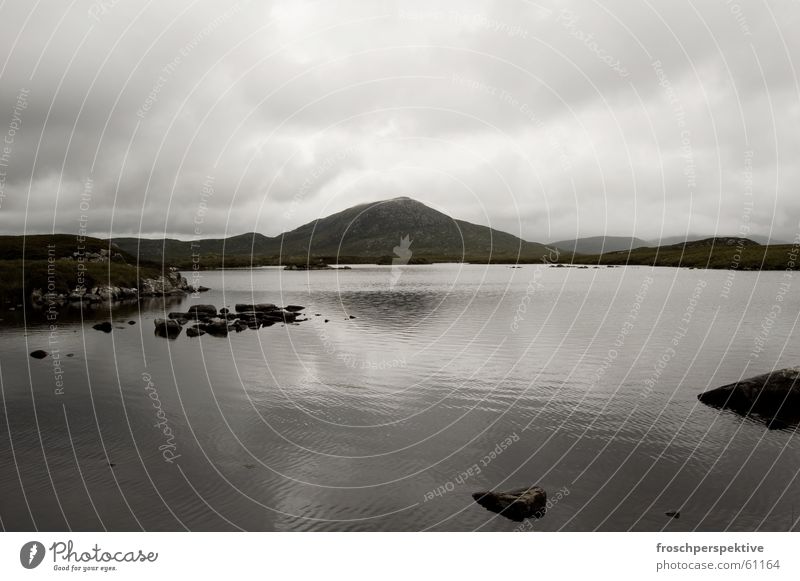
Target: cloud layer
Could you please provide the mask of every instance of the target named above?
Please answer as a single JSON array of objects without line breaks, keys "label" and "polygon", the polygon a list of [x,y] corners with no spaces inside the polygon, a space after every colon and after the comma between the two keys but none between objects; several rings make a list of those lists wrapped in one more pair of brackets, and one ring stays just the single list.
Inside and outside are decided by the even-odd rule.
[{"label": "cloud layer", "polygon": [[800,231],[800,173],[795,162],[800,140],[800,90],[794,64],[800,49],[795,31],[800,7],[792,2],[752,4],[712,0],[654,5],[617,0],[603,3],[503,1],[317,1],[140,3],[122,0],[34,3],[14,0],[0,8],[0,137],[0,226],[4,233],[77,231],[81,224],[99,236],[220,237],[255,230],[271,236],[357,203],[407,194],[456,217],[488,225],[537,241],[606,234],[653,238],[684,233],[757,233],[791,241]]}]

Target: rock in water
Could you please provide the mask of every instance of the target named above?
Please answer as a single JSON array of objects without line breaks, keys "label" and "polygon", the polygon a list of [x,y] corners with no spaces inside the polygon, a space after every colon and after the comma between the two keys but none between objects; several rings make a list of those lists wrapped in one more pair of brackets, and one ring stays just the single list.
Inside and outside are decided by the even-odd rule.
[{"label": "rock in water", "polygon": [[203,316],[212,317],[216,317],[217,313],[217,308],[213,305],[203,304],[199,304],[190,306],[188,310],[188,314],[195,316],[199,318]]},{"label": "rock in water", "polygon": [[227,337],[229,329],[227,320],[215,318],[201,326],[200,328],[210,335],[216,337]]},{"label": "rock in water", "polygon": [[174,339],[181,333],[182,327],[176,320],[168,319],[155,319],[154,323],[155,325],[155,334],[158,336]]},{"label": "rock in water", "polygon": [[47,352],[43,350],[36,350],[32,352],[31,351],[30,356],[37,359],[42,359],[48,356]]},{"label": "rock in water", "polygon": [[304,306],[294,305],[289,305],[283,308],[287,311],[290,312],[299,312],[305,309],[305,307]]},{"label": "rock in water", "polygon": [[520,522],[527,518],[541,518],[545,515],[547,499],[545,490],[537,486],[526,487],[505,492],[498,492],[490,491],[473,493],[472,496],[475,501],[486,509],[499,514],[514,521]]},{"label": "rock in water", "polygon": [[234,308],[236,312],[264,312],[279,311],[280,307],[270,303],[263,303],[259,304],[236,304]]},{"label": "rock in water", "polygon": [[744,416],[753,415],[767,420],[767,424],[771,427],[775,420],[795,423],[800,420],[800,367],[778,370],[717,388],[698,395],[698,399],[705,404],[721,409],[729,409]]},{"label": "rock in water", "polygon": [[93,324],[93,329],[108,333],[112,332],[112,325],[110,322],[106,321],[107,322],[98,323],[94,325]]},{"label": "rock in water", "polygon": [[198,337],[206,334],[206,332],[201,329],[197,327],[189,327],[186,331],[186,335],[189,337]]}]

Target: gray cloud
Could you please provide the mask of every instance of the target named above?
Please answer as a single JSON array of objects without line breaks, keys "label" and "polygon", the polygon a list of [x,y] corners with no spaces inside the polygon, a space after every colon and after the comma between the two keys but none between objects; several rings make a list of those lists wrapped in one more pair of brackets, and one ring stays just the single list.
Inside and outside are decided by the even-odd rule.
[{"label": "gray cloud", "polygon": [[[255,230],[271,235],[357,203],[409,194],[456,217],[490,225],[538,241],[606,233],[650,238],[687,232],[738,233],[746,217],[756,233],[795,238],[800,220],[794,153],[799,145],[800,92],[794,66],[799,42],[793,32],[800,8],[791,2],[759,6],[711,1],[655,5],[618,0],[606,3],[469,0],[456,2],[371,1],[173,2],[164,5],[118,2],[32,3],[13,0],[0,9],[0,81],[0,139],[8,133],[21,88],[30,91],[4,172],[0,224],[4,232],[75,232],[83,214],[93,234],[192,237],[201,201],[208,203],[201,234],[213,238]],[[206,183],[213,183],[213,195],[203,197]]]}]

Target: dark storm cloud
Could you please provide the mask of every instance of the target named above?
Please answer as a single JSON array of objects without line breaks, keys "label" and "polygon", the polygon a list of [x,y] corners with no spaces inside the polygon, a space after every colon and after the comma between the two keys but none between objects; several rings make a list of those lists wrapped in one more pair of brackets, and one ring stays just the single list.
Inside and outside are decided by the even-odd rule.
[{"label": "dark storm cloud", "polygon": [[65,4],[50,0],[35,5],[18,0],[4,3],[0,17],[0,44],[5,60],[0,66],[0,139],[10,131],[20,90],[30,91],[3,169],[0,226],[6,232],[76,231],[83,215],[91,232],[103,235],[225,236],[255,229],[271,235],[360,202],[410,194],[456,217],[482,223],[540,241],[606,233],[651,238],[684,232],[737,233],[745,226],[786,239],[794,238],[800,218],[793,153],[798,147],[799,90],[794,65],[799,43],[792,32],[800,11],[792,2],[756,8],[735,2],[611,3],[502,1],[434,2],[208,2],[137,3],[124,0]]}]

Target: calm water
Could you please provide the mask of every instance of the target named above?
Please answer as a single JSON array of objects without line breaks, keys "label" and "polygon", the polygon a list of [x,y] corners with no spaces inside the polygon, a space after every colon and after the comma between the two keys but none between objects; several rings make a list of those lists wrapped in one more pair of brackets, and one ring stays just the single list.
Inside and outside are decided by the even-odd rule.
[{"label": "calm water", "polygon": [[[156,302],[114,310],[112,334],[92,330],[91,323],[109,318],[108,310],[79,317],[61,314],[53,336],[37,314],[0,314],[0,365],[3,411],[0,421],[0,516],[4,529],[144,530],[514,530],[519,525],[474,504],[471,492],[539,484],[551,493],[569,492],[527,530],[787,530],[800,514],[800,442],[793,429],[767,430],[763,423],[699,405],[696,393],[780,366],[800,365],[800,333],[796,327],[800,297],[793,287],[781,303],[783,315],[770,322],[784,273],[738,273],[731,282],[729,272],[643,268],[587,269],[459,265],[401,267],[354,266],[350,271],[288,272],[276,269],[205,272],[200,282],[213,291],[167,305],[166,310],[185,310],[192,303],[268,302],[306,305],[310,321],[215,338],[155,338],[152,320],[166,309]],[[28,358],[30,350],[59,349],[64,393],[57,393],[55,360]],[[758,335],[765,339],[763,351],[753,352]],[[167,449],[176,456],[170,464],[161,453]],[[680,509],[679,521],[663,515]]]}]

